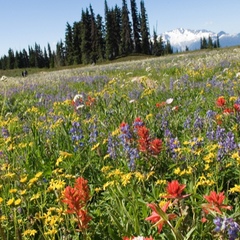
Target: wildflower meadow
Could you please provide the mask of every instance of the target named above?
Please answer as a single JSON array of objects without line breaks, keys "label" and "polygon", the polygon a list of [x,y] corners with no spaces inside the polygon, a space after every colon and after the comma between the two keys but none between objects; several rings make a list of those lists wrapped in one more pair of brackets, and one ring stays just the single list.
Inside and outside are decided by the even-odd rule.
[{"label": "wildflower meadow", "polygon": [[240,178],[240,47],[226,49],[192,52],[142,60],[121,62],[48,72],[30,73],[26,78],[14,77],[4,77],[0,83],[0,123],[1,127],[0,146],[0,240],[21,240],[34,239],[39,240],[58,239],[69,240],[84,239],[143,240],[174,239],[181,240],[240,239],[240,208],[239,204]]}]

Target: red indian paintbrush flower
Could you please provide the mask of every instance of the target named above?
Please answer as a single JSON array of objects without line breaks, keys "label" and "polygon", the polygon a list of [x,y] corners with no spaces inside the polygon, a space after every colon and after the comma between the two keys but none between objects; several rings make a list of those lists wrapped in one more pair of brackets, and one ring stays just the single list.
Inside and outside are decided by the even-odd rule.
[{"label": "red indian paintbrush flower", "polygon": [[207,214],[211,211],[218,212],[216,213],[222,214],[221,210],[219,209],[226,209],[231,210],[232,208],[232,206],[230,206],[223,204],[224,198],[225,200],[224,192],[216,193],[215,191],[211,191],[209,195],[204,197],[207,201],[209,203],[202,204],[203,211]]},{"label": "red indian paintbrush flower", "polygon": [[75,182],[74,187],[68,186],[65,189],[63,193],[64,198],[62,201],[67,204],[67,213],[71,214],[75,214],[76,217],[78,222],[78,226],[80,230],[87,228],[88,223],[91,219],[91,218],[87,213],[86,207],[87,203],[90,198],[89,190],[88,185],[87,186],[88,181],[81,177],[78,177]]},{"label": "red indian paintbrush flower", "polygon": [[222,96],[220,96],[216,101],[216,105],[219,107],[224,107],[226,103],[226,101],[224,97]]},{"label": "red indian paintbrush flower", "polygon": [[[152,203],[147,205],[152,209],[152,213],[151,216],[148,217],[144,220],[150,221],[150,222],[155,224],[155,226],[157,226],[159,234],[162,230],[163,226],[166,222],[160,215],[157,210],[157,205]],[[167,202],[161,209],[165,214],[167,210],[170,203],[171,202]],[[177,217],[177,215],[175,214],[167,214],[168,220],[171,220]]]},{"label": "red indian paintbrush flower", "polygon": [[187,197],[191,195],[190,194],[182,195],[182,193],[186,186],[185,184],[181,184],[177,181],[179,180],[174,180],[170,182],[168,182],[167,188],[166,186],[167,195],[162,197],[165,198],[175,198],[182,199]]},{"label": "red indian paintbrush flower", "polygon": [[149,148],[153,155],[156,155],[160,153],[162,149],[162,140],[157,138],[152,140],[151,141],[149,145]]}]

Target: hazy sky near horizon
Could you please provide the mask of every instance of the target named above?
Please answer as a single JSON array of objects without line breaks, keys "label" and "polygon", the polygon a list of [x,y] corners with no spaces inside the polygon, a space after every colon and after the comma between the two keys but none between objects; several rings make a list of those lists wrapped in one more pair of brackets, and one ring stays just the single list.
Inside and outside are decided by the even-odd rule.
[{"label": "hazy sky near horizon", "polygon": [[[104,18],[104,0],[35,0],[0,0],[1,5],[0,23],[0,57],[8,54],[9,47],[15,51],[20,51],[24,49],[28,50],[28,46],[34,47],[35,43],[39,44],[42,49],[49,43],[53,51],[57,42],[62,39],[64,42],[66,26],[67,21],[72,26],[73,22],[80,21],[82,9],[86,10],[91,3],[95,15],[100,14]],[[144,0],[145,5],[148,16],[148,20],[151,34],[153,33],[153,27],[160,34],[180,27],[195,30],[206,29],[217,33],[223,31],[231,34],[240,33],[240,16],[239,12],[240,6],[240,0],[203,0],[199,1],[195,0],[171,0],[167,1],[159,0]],[[106,0],[110,9],[116,5],[122,7],[122,0]],[[138,11],[140,11],[140,0],[136,0]],[[128,8],[130,12],[130,0],[127,0]]]}]

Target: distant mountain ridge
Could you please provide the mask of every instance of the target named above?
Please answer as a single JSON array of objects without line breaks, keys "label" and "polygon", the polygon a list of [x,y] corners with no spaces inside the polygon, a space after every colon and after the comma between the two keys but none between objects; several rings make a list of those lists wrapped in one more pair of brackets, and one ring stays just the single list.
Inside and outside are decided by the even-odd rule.
[{"label": "distant mountain ridge", "polygon": [[181,28],[178,28],[173,30],[162,33],[164,34],[159,34],[162,36],[164,43],[168,40],[173,48],[174,51],[185,51],[185,50],[187,46],[189,50],[195,50],[200,49],[200,39],[205,37],[208,40],[209,35],[212,38],[213,42],[217,40],[217,36],[219,37],[220,47],[228,47],[233,46],[240,45],[240,33],[236,34],[229,34],[223,31],[218,32],[220,33],[215,33],[211,31],[203,29],[204,30],[193,30]]}]

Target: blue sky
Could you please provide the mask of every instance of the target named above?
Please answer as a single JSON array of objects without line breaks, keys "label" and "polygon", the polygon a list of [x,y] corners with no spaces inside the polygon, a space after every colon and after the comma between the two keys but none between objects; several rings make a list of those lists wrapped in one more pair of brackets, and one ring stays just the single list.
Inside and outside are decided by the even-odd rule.
[{"label": "blue sky", "polygon": [[[104,0],[10,0],[0,0],[1,6],[0,23],[0,56],[7,55],[9,48],[19,51],[24,48],[27,50],[29,45],[34,46],[35,42],[40,45],[42,50],[49,42],[53,50],[60,39],[64,40],[66,24],[68,22],[72,25],[74,21],[80,21],[82,9],[88,8],[91,2],[95,15],[99,14],[104,18]],[[152,34],[154,27],[158,34],[181,27],[195,30],[204,29],[210,30],[216,32],[224,31],[231,34],[240,33],[240,16],[239,12],[240,6],[240,0],[197,0],[144,0],[148,16],[150,30]],[[106,0],[110,8],[116,5],[122,7],[122,0]],[[138,10],[140,10],[140,0],[136,0]],[[127,0],[128,7],[130,11],[130,0]]]}]

